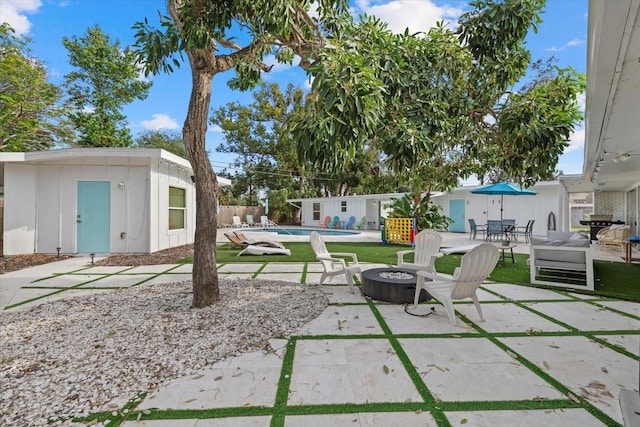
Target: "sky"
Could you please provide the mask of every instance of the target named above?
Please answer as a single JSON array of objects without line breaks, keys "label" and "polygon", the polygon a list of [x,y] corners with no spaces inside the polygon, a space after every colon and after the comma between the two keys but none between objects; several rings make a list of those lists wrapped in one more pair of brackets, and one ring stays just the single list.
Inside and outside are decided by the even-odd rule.
[{"label": "sky", "polygon": [[[9,23],[19,34],[30,38],[31,54],[45,64],[51,83],[61,84],[65,75],[73,70],[68,62],[68,53],[62,43],[63,37],[84,37],[88,28],[97,25],[114,40],[124,46],[134,44],[133,24],[147,17],[153,25],[158,23],[158,13],[166,15],[165,0],[0,0],[0,21]],[[532,59],[546,59],[553,55],[558,59],[557,65],[561,67],[571,66],[581,73],[586,73],[586,49],[588,0],[547,0],[538,34],[531,32],[527,38],[527,48],[531,51]],[[128,119],[130,129],[134,137],[147,130],[170,130],[180,132],[186,115],[191,88],[190,66],[186,63],[171,75],[163,74],[148,77],[153,83],[147,99],[130,104],[122,110]],[[444,0],[351,0],[353,13],[374,15],[387,22],[393,31],[402,32],[408,27],[411,32],[426,31],[438,21],[442,20],[454,23],[462,12],[469,9],[468,1]],[[569,141],[570,145],[561,157],[556,168],[566,174],[581,174],[584,154],[584,128],[581,122]],[[211,110],[235,101],[248,105],[253,99],[250,92],[231,91],[225,84],[232,75],[230,71],[214,77]],[[278,65],[262,78],[268,82],[278,82],[283,89],[289,83],[309,89],[309,80],[299,67]],[[207,145],[214,170],[218,172],[227,167],[233,159],[233,155],[215,152],[216,147],[225,140],[220,128],[210,128],[207,133]],[[582,110],[586,101],[583,94],[579,100]],[[266,58],[265,63],[276,63],[272,58]]]}]

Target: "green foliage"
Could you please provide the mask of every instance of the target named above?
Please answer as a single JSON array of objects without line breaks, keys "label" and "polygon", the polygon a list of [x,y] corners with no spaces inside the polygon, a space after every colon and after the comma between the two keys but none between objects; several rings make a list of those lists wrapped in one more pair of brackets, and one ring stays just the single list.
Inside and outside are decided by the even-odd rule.
[{"label": "green foliage", "polygon": [[70,136],[70,128],[61,120],[62,110],[58,105],[61,95],[59,88],[47,81],[46,68],[37,60],[29,56],[28,39],[19,39],[14,36],[14,31],[7,23],[0,25],[0,152],[13,152],[47,150],[56,144],[64,144]]},{"label": "green foliage", "polygon": [[63,43],[69,52],[70,63],[75,70],[65,76],[65,87],[68,93],[66,104],[68,111],[67,116],[77,131],[78,137],[76,145],[86,147],[124,147],[131,146],[133,142],[131,135],[126,125],[126,117],[121,112],[122,107],[138,99],[146,99],[151,82],[144,81],[139,78],[140,71],[136,62],[136,57],[129,47],[121,48],[118,41],[112,43],[109,36],[103,33],[98,25],[88,29],[86,35],[82,37],[63,38]]},{"label": "green foliage", "polygon": [[392,202],[390,206],[391,210],[389,216],[393,218],[415,218],[416,222],[416,226],[418,230],[431,229],[447,229],[449,225],[453,222],[449,217],[445,216],[441,213],[442,207],[433,203],[426,197],[420,199],[416,203],[408,194],[404,194],[400,199],[392,198]]},{"label": "green foliage", "polygon": [[471,175],[483,176],[493,169],[530,185],[554,172],[558,154],[564,149],[568,133],[581,118],[575,97],[585,88],[581,77],[563,70],[547,75],[519,93],[513,87],[526,73],[531,54],[524,48],[524,37],[541,22],[539,13],[544,5],[544,0],[482,0],[470,3],[476,9],[461,16],[457,29],[453,30],[441,23],[425,34],[394,34],[376,18],[365,16],[355,23],[347,19],[338,21],[333,32],[326,36],[332,48],[322,51],[309,70],[315,81],[304,113],[292,126],[292,133],[300,140],[299,153],[321,168],[340,168],[353,160],[367,143],[379,149],[391,170],[405,177],[414,196],[434,190],[449,190]]},{"label": "green foliage", "polygon": [[163,149],[186,159],[186,154],[183,142],[182,141],[182,136],[179,132],[173,131],[154,130],[152,131],[147,131],[143,133],[136,138],[134,146],[142,148],[158,148]]}]

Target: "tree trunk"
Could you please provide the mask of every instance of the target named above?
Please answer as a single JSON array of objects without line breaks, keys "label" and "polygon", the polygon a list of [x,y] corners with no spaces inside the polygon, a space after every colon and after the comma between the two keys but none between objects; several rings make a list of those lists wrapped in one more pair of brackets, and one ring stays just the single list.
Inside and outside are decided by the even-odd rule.
[{"label": "tree trunk", "polygon": [[216,265],[216,253],[218,186],[217,180],[206,151],[205,139],[212,88],[212,80],[215,73],[210,66],[209,57],[210,53],[191,51],[189,55],[192,73],[192,90],[188,110],[183,129],[183,139],[188,157],[194,171],[196,191],[196,226],[194,248],[193,273],[193,298],[192,307],[203,307],[211,305],[219,301],[219,283]]}]

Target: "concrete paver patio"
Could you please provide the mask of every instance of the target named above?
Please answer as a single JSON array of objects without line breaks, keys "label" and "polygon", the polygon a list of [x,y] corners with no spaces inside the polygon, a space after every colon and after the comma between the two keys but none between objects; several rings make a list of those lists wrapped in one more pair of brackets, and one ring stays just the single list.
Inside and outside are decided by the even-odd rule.
[{"label": "concrete paver patio", "polygon": [[[479,294],[487,322],[479,322],[473,305],[466,302],[457,303],[458,326],[450,325],[444,309],[429,301],[416,308],[373,301],[349,290],[339,279],[322,288],[331,302],[327,309],[290,340],[271,340],[273,352],[254,352],[218,362],[198,375],[177,379],[151,391],[131,412],[133,418],[121,426],[287,426],[371,425],[398,426],[588,426],[619,425],[623,423],[618,397],[621,387],[637,391],[640,338],[640,304],[503,283],[484,284]],[[91,267],[86,259],[76,258],[1,275],[0,307],[8,311],[89,292],[102,292],[121,287],[186,280],[190,266]],[[308,263],[306,277],[303,263],[254,263],[233,263],[219,267],[220,274],[247,278],[259,271],[257,279],[274,279],[317,284],[319,277],[315,263]],[[428,313],[436,305],[435,314],[425,317],[408,315]],[[364,268],[374,268],[379,264],[364,264]]]}]

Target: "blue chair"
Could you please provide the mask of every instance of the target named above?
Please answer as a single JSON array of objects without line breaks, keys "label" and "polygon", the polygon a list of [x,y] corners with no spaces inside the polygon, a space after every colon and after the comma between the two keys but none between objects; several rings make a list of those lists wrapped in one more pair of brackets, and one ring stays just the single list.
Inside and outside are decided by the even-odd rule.
[{"label": "blue chair", "polygon": [[474,219],[468,219],[468,220],[470,227],[470,239],[476,239],[477,232],[481,232],[484,239],[485,233],[486,235],[487,230],[486,226],[478,226],[475,221]]},{"label": "blue chair", "polygon": [[504,229],[503,228],[502,221],[498,220],[487,220],[487,235],[486,240],[491,241],[495,236],[498,240],[502,239]]},{"label": "blue chair", "polygon": [[344,225],[343,229],[351,229],[353,228],[356,221],[356,220],[355,216],[350,216],[347,221]]},{"label": "blue chair", "polygon": [[340,217],[338,216],[334,216],[333,220],[327,226],[327,228],[335,229],[338,228],[338,225],[340,221]]}]

